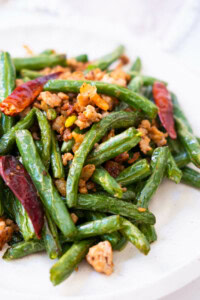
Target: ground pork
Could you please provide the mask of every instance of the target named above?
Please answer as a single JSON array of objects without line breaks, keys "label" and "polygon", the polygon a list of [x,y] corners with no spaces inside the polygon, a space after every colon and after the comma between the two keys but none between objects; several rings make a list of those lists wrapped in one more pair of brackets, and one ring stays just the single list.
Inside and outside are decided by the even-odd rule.
[{"label": "ground pork", "polygon": [[65,129],[65,125],[66,117],[62,115],[60,116],[59,116],[53,121],[52,126],[53,130],[57,131],[59,134],[63,134],[63,133]]},{"label": "ground pork", "polygon": [[163,133],[161,130],[160,132],[156,126],[152,126],[149,132],[149,135],[152,140],[156,143],[158,147],[163,146],[167,144],[167,142],[166,138],[168,137],[168,133]]},{"label": "ground pork", "polygon": [[83,141],[85,135],[83,134],[79,134],[73,131],[72,134],[73,139],[74,137],[75,143],[72,149],[74,153],[76,152]]},{"label": "ground pork", "polygon": [[60,194],[65,197],[66,195],[66,180],[65,182],[64,178],[60,178],[62,179],[56,179],[54,182]]},{"label": "ground pork", "polygon": [[73,224],[76,224],[78,220],[78,216],[74,213],[71,213],[71,217],[73,222],[75,223]]},{"label": "ground pork", "polygon": [[116,178],[124,168],[124,166],[117,162],[113,161],[109,160],[111,161],[107,161],[105,164],[105,168],[112,177]]},{"label": "ground pork", "polygon": [[68,161],[73,160],[73,154],[72,154],[69,152],[62,155],[62,161],[64,166],[66,166],[68,162]]},{"label": "ground pork", "polygon": [[107,72],[103,77],[101,81],[108,83],[115,84],[125,87],[126,87],[128,79],[129,80],[130,80],[130,76],[120,68],[116,68],[115,70],[108,74]]},{"label": "ground pork", "polygon": [[72,133],[70,128],[66,128],[63,133],[63,141],[68,141],[68,140],[72,139]]},{"label": "ground pork", "polygon": [[122,163],[128,160],[129,159],[129,155],[127,151],[125,152],[124,152],[115,157],[114,160],[119,163]]},{"label": "ground pork", "polygon": [[129,164],[132,164],[139,159],[140,155],[140,152],[136,152],[132,155],[134,156],[130,159],[128,161]]},{"label": "ground pork", "polygon": [[166,133],[164,133],[158,129],[155,125],[152,126],[148,120],[143,120],[140,125],[139,124],[138,130],[142,133],[141,140],[139,143],[140,148],[143,153],[146,154],[147,152],[152,150],[151,146],[149,145],[151,140],[156,143],[157,146],[164,146],[167,142],[166,137],[169,135]]},{"label": "ground pork", "polygon": [[94,172],[95,170],[95,165],[93,164],[87,164],[89,165],[85,165],[82,170],[80,178],[86,181],[88,181]]},{"label": "ground pork", "polygon": [[84,107],[88,105],[89,104],[93,104],[97,106],[101,109],[105,111],[106,111],[109,109],[109,105],[108,104],[101,96],[97,94],[97,89],[96,87],[86,83],[83,83],[83,84],[80,89],[80,92],[77,97],[77,102],[80,107]]},{"label": "ground pork", "polygon": [[111,129],[107,135],[106,135],[102,138],[102,142],[104,142],[110,139],[110,138],[115,136],[115,130],[113,129]]},{"label": "ground pork", "polygon": [[84,69],[88,66],[89,62],[80,62],[75,59],[75,58],[71,58],[67,59],[67,65],[73,70],[79,71],[86,70]]},{"label": "ground pork", "polygon": [[0,217],[0,249],[1,251],[3,247],[6,243],[10,241],[14,232],[14,231],[18,231],[18,227],[17,226],[12,220],[4,218],[5,217]]},{"label": "ground pork", "polygon": [[93,174],[95,170],[95,165],[91,164],[87,164],[89,165],[85,165],[82,170],[79,182],[79,192],[83,194],[84,194],[88,193],[88,189],[93,189],[95,187],[93,183],[91,182],[87,183],[87,182],[91,177]]},{"label": "ground pork", "polygon": [[79,113],[78,119],[76,120],[75,124],[81,129],[83,129],[89,127],[92,123],[97,122],[99,122],[101,118],[101,114],[97,113],[95,109],[92,105],[87,105],[85,109],[86,110],[82,112],[84,113]]},{"label": "ground pork", "polygon": [[87,262],[91,265],[92,265],[94,269],[98,272],[104,273],[107,275],[111,275],[111,274],[113,271],[113,253],[111,245],[109,241],[102,241],[104,242],[99,242],[98,244],[90,248],[88,253],[86,257]]},{"label": "ground pork", "polygon": [[101,71],[99,68],[95,68],[97,69],[92,70],[85,75],[85,79],[89,80],[98,81],[102,80],[102,79],[106,72],[105,71]]},{"label": "ground pork", "polygon": [[56,107],[61,106],[62,100],[57,94],[50,93],[49,91],[45,91],[40,93],[37,99],[41,101],[43,101],[48,105],[53,108]]}]

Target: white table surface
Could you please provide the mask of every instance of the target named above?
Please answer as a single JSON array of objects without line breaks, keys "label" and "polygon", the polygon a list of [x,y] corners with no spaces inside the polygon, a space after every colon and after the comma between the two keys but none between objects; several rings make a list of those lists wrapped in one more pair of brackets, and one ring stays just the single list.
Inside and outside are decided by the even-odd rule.
[{"label": "white table surface", "polygon": [[[33,13],[37,18],[48,17],[58,18],[68,16],[80,15],[85,17],[90,16],[101,18],[102,22],[105,20],[121,23],[136,36],[142,37],[152,43],[156,43],[160,48],[174,56],[184,64],[198,76],[200,76],[200,0],[170,0],[166,1],[154,0],[103,0],[99,1],[95,0],[37,0],[0,0],[0,27],[2,21],[15,22],[14,16],[24,18],[26,17],[26,13]],[[200,300],[200,277],[198,279],[179,290],[161,299],[164,300],[176,300],[180,299],[185,300]]]}]

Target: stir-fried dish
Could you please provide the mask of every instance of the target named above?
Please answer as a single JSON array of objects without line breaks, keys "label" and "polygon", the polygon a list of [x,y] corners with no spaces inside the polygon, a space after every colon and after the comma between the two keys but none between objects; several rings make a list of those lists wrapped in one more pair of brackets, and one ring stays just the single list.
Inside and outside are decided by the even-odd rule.
[{"label": "stir-fried dish", "polygon": [[113,251],[121,251],[129,241],[142,253],[147,255],[150,250],[150,244],[157,239],[155,227],[156,220],[154,214],[148,209],[150,201],[165,177],[177,184],[181,182],[200,189],[200,173],[186,165],[193,163],[196,167],[200,168],[200,139],[196,137],[175,95],[169,90],[166,82],[143,74],[141,60],[138,56],[130,68],[129,59],[124,53],[124,47],[120,46],[111,53],[91,62],[86,54],[70,58],[49,49],[36,56],[32,55],[24,58],[12,58],[8,52],[0,52],[0,212],[0,251],[6,243],[9,245],[2,258],[8,261],[20,258],[45,250],[50,259],[58,259],[50,271],[50,279],[55,286],[67,278],[84,258],[96,271],[110,275],[113,271]]}]

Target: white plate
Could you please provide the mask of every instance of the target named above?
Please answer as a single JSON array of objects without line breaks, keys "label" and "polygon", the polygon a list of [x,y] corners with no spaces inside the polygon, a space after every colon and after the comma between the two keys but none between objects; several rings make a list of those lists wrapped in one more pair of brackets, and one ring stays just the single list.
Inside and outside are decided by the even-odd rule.
[{"label": "white plate", "polygon": [[[166,180],[161,186],[152,201],[150,208],[157,218],[156,228],[158,235],[158,241],[152,245],[150,254],[146,257],[139,253],[132,245],[128,245],[125,250],[114,254],[115,273],[109,277],[96,273],[85,263],[81,264],[78,272],[74,272],[71,277],[58,287],[53,287],[49,280],[49,270],[54,262],[49,260],[45,254],[36,254],[17,261],[7,262],[0,260],[1,277],[0,282],[1,297],[20,299],[118,299],[124,297],[128,299],[157,299],[181,287],[200,275],[200,240],[199,236],[200,220],[199,214],[200,210],[199,191],[183,185],[177,185]],[[187,115],[195,129],[197,135],[200,129],[199,116],[199,79],[172,58],[154,49],[152,45],[134,39],[122,26],[103,24],[96,21],[74,20],[73,18],[65,21],[60,20],[59,23],[41,21],[41,24],[31,25],[26,22],[18,26],[1,26],[0,32],[1,42],[1,48],[8,50],[14,55],[24,54],[22,45],[27,44],[36,51],[51,47],[55,48],[60,51],[67,51],[70,56],[87,52],[93,59],[113,49],[118,44],[123,43],[127,48],[127,52],[133,60],[137,54],[143,59],[144,73],[161,78],[169,82],[169,86],[178,96]]]}]

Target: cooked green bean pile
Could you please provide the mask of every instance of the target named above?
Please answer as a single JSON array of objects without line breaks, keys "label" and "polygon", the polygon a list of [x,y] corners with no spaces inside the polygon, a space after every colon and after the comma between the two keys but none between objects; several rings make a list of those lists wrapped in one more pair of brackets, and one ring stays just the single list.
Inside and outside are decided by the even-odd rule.
[{"label": "cooked green bean pile", "polygon": [[50,271],[50,279],[54,285],[58,285],[67,278],[85,257],[96,271],[109,275],[113,272],[112,252],[122,250],[129,242],[146,256],[149,252],[151,243],[157,240],[155,225],[157,219],[149,209],[149,204],[165,177],[177,184],[181,182],[196,188],[200,188],[200,173],[187,165],[191,163],[200,169],[200,139],[196,137],[175,95],[169,91],[165,81],[142,74],[142,61],[138,56],[126,72],[122,67],[130,62],[125,55],[123,46],[119,46],[112,52],[96,60],[89,60],[87,53],[70,58],[51,49],[45,50],[36,56],[21,58],[12,58],[8,52],[0,52],[0,176],[0,251],[7,242],[9,246],[2,258],[8,261],[24,257],[44,250],[51,259],[58,259]]}]

